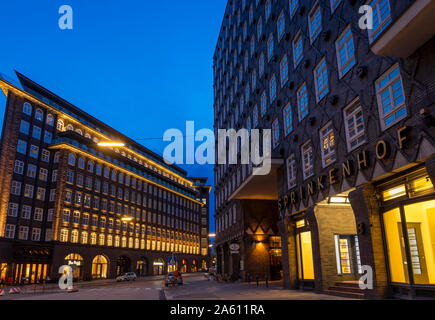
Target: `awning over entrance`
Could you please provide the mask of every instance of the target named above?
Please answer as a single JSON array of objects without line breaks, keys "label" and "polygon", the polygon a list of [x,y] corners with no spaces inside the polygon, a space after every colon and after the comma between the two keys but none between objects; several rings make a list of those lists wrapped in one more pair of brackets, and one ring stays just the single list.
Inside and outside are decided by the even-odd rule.
[{"label": "awning over entrance", "polygon": [[267,175],[262,176],[260,175],[250,175],[233,193],[228,200],[241,199],[251,199],[274,200],[278,200],[278,190],[277,173],[277,169],[284,164],[284,159],[272,159],[271,168],[271,172]]}]

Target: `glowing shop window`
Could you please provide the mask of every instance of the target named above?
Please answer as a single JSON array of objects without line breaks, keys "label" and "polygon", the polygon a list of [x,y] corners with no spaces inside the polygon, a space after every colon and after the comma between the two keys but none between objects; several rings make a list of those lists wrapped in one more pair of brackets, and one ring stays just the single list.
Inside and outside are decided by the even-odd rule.
[{"label": "glowing shop window", "polygon": [[297,229],[305,227],[305,220],[304,219],[296,221],[296,228],[299,228]]},{"label": "glowing shop window", "polygon": [[383,193],[383,200],[386,201],[401,197],[406,195],[406,189],[405,185],[402,185],[385,191]]},{"label": "glowing shop window", "polygon": [[401,209],[397,208],[385,213],[384,214],[384,226],[388,251],[390,270],[391,281],[394,283],[409,283],[409,279],[407,269],[406,253],[404,249],[404,239],[402,230],[402,226],[400,214],[400,210]]},{"label": "glowing shop window", "polygon": [[415,197],[435,192],[434,187],[429,177],[425,176],[414,180],[410,183],[410,197]]},{"label": "glowing shop window", "polygon": [[339,235],[335,235],[335,246],[336,252],[337,266],[338,274],[350,274],[352,273],[351,268],[351,262],[350,253],[351,249],[350,238],[348,237],[340,237]]},{"label": "glowing shop window", "polygon": [[408,241],[411,260],[411,267],[415,284],[430,285],[435,284],[435,200],[427,201],[404,206],[405,215],[408,237]]}]

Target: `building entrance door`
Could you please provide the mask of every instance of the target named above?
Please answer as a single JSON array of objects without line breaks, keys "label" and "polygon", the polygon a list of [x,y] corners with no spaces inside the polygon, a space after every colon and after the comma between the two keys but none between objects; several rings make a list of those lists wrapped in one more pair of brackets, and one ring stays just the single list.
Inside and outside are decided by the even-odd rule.
[{"label": "building entrance door", "polygon": [[298,275],[300,280],[314,280],[314,273],[313,258],[311,236],[311,231],[304,231],[306,232],[301,232],[296,235],[297,252],[298,270]]},{"label": "building entrance door", "polygon": [[[411,266],[413,273],[415,283],[428,283],[429,279],[425,256],[420,223],[407,223],[408,240],[411,262]],[[407,270],[408,266],[408,263],[406,259],[406,251],[404,237],[402,237],[401,246],[404,271],[406,278],[406,282],[409,282],[409,278]],[[402,229],[402,223],[398,223],[399,233]]]}]

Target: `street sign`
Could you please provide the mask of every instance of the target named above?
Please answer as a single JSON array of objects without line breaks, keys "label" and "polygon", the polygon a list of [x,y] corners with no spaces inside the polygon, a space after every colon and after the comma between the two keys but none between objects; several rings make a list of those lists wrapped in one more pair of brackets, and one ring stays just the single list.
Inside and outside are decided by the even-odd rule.
[{"label": "street sign", "polygon": [[232,254],[240,253],[239,252],[240,247],[239,244],[235,243],[231,243],[229,247],[231,251],[231,255]]},{"label": "street sign", "polygon": [[171,265],[176,265],[177,260],[176,256],[172,256],[168,258],[168,264]]}]

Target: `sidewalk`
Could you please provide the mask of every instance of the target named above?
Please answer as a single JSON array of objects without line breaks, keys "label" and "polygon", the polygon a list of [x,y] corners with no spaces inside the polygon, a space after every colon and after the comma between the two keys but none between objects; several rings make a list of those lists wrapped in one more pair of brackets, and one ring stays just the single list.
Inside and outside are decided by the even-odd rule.
[{"label": "sidewalk", "polygon": [[195,286],[187,286],[184,288],[164,289],[166,300],[353,300],[334,296],[322,294],[318,294],[312,291],[289,290],[282,287],[282,281],[269,282],[269,288],[264,281],[260,282],[258,288],[255,282],[247,283],[218,283],[214,281],[204,281],[201,285]]}]

